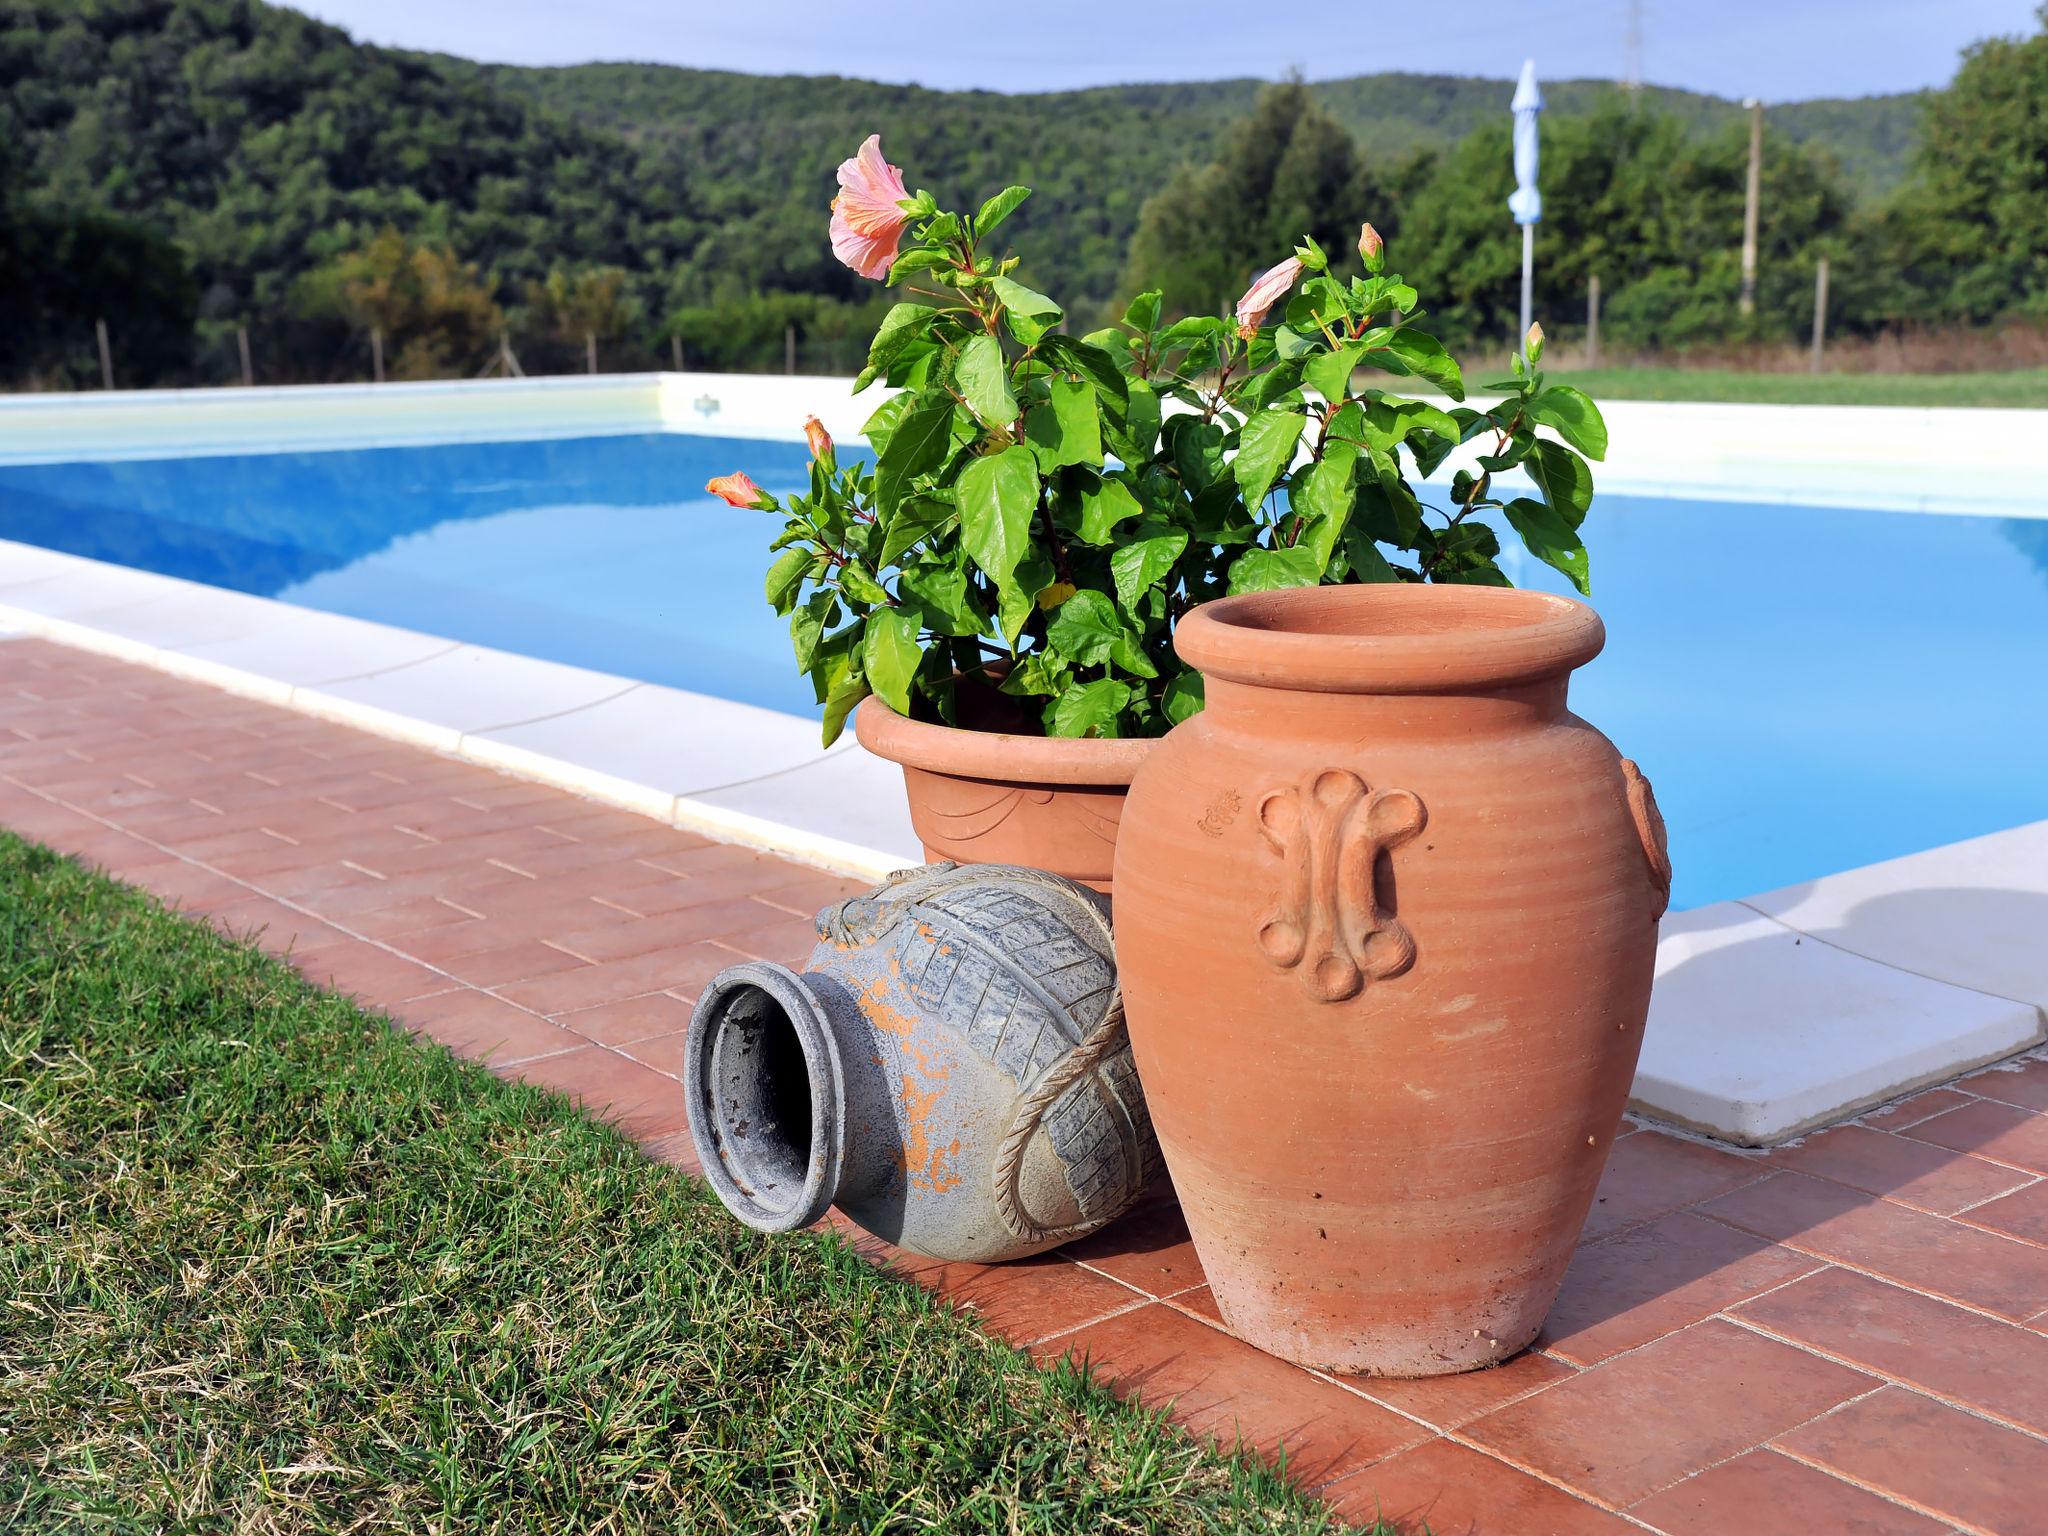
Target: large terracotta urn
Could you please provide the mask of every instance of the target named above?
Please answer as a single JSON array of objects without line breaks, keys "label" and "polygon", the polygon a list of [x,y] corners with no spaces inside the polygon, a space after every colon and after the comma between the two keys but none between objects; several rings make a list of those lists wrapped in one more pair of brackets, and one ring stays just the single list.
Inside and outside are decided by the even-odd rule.
[{"label": "large terracotta urn", "polygon": [[906,717],[872,695],[855,710],[855,730],[863,747],[902,766],[913,825],[928,861],[1029,866],[1055,873],[1106,893],[1110,891],[1115,846],[1127,788],[1137,768],[1156,744],[1155,740],[1053,738],[1016,731],[961,728]]},{"label": "large terracotta urn", "polygon": [[1456,1372],[1503,1360],[1533,1341],[1562,1279],[1620,1122],[1639,1049],[1671,868],[1649,784],[1600,732],[1567,710],[1568,676],[1602,649],[1603,624],[1584,604],[1530,591],[1445,585],[1370,585],[1289,590],[1225,598],[1194,610],[1178,626],[1176,650],[1205,675],[1207,708],[1165,737],[1133,779],[1115,861],[1118,951],[1134,1053],[1166,1160],[1225,1325],[1266,1352],[1331,1372],[1402,1377]]}]

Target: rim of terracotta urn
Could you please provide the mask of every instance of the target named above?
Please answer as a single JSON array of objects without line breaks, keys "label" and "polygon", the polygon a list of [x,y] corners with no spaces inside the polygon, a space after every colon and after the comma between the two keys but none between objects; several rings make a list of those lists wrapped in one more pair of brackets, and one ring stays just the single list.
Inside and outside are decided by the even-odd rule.
[{"label": "rim of terracotta urn", "polygon": [[1604,624],[1591,607],[1568,597],[1523,589],[1447,584],[1363,584],[1286,589],[1227,597],[1196,607],[1180,621],[1173,638],[1179,656],[1206,675],[1249,685],[1322,692],[1417,693],[1510,686],[1563,674],[1590,661],[1604,646]]},{"label": "rim of terracotta urn", "polygon": [[1156,742],[1147,738],[1060,738],[972,730],[916,720],[900,714],[878,696],[870,695],[856,708],[854,722],[857,740],[872,753],[901,765],[961,777],[1056,785],[1128,785]]},{"label": "rim of terracotta urn", "polygon": [[697,1000],[686,1037],[684,1073],[691,1137],[706,1179],[729,1210],[748,1226],[770,1233],[798,1230],[822,1218],[838,1194],[845,1157],[845,1079],[835,1036],[823,1004],[792,969],[770,962],[748,962],[723,970]]}]

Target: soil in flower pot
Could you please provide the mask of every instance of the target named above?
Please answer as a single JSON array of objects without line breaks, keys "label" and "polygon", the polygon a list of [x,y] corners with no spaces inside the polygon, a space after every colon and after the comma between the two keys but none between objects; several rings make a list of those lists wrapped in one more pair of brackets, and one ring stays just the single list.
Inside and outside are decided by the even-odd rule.
[{"label": "soil in flower pot", "polygon": [[1457,585],[1305,588],[1222,599],[1183,619],[1175,646],[1206,678],[1208,707],[1161,742],[1133,781],[1116,859],[1118,950],[1134,1052],[1165,1156],[1223,1320],[1238,1335],[1272,1354],[1335,1373],[1437,1375],[1495,1363],[1531,1343],[1556,1295],[1620,1122],[1639,1049],[1671,868],[1649,783],[1599,732],[1566,709],[1568,675],[1602,648],[1603,626],[1587,606],[1541,593]]},{"label": "soil in flower pot", "polygon": [[1157,742],[1146,739],[1081,739],[1048,737],[1034,731],[1032,718],[1005,695],[961,689],[961,727],[905,717],[876,696],[864,700],[855,713],[856,736],[867,749],[902,766],[912,821],[928,860],[978,864],[1014,864],[1046,870],[1110,893],[1118,829],[1131,776]]}]

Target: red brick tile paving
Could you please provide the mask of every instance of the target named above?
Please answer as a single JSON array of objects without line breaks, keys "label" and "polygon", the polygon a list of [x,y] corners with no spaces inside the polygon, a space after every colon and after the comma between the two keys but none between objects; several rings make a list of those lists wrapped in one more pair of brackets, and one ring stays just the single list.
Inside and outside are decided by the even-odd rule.
[{"label": "red brick tile paving", "polygon": [[1944,1405],[1900,1387],[1892,1386],[1780,1438],[1777,1449],[1964,1528],[2007,1536],[2029,1536],[2048,1527],[2048,1442]]},{"label": "red brick tile paving", "polygon": [[[1581,1247],[1539,1347],[1492,1370],[1433,1381],[1335,1380],[1260,1355],[1225,1333],[1169,1192],[1085,1243],[1014,1266],[937,1265],[849,1229],[858,1248],[1044,1358],[1086,1354],[1111,1388],[1174,1407],[1191,1430],[1279,1454],[1344,1517],[1446,1536],[1537,1536],[1626,1531],[1912,1535],[1944,1529],[2040,1533],[2048,1466],[2048,1126],[2048,1056],[2013,1071],[1985,1071],[1763,1157],[1630,1126],[1616,1141]],[[811,946],[808,915],[855,884],[406,746],[41,641],[0,641],[0,824],[81,857],[268,948],[434,1041],[577,1100],[637,1138],[648,1156],[695,1172],[678,1076],[690,1001],[714,972],[745,954],[798,963]]]},{"label": "red brick tile paving", "polygon": [[1746,1453],[1637,1505],[1634,1514],[1677,1536],[1781,1536],[1943,1536],[1948,1526],[1767,1448]]}]

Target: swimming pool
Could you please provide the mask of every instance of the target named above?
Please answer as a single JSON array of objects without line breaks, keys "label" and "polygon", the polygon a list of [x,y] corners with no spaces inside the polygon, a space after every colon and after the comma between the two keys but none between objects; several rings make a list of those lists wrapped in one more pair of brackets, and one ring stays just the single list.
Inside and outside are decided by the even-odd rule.
[{"label": "swimming pool", "polygon": [[[1601,496],[1585,530],[1609,649],[1576,680],[1573,705],[1645,766],[1670,823],[1679,908],[1747,895],[2048,815],[2048,521]],[[810,716],[809,686],[790,669],[786,628],[760,597],[771,520],[703,497],[705,478],[740,466],[777,493],[800,485],[808,458],[802,444],[652,432],[635,436],[0,467],[0,536],[314,607]],[[1549,569],[1525,560],[1509,567],[1520,582],[1562,591]]]}]

